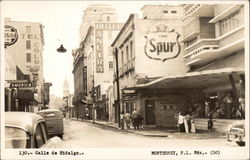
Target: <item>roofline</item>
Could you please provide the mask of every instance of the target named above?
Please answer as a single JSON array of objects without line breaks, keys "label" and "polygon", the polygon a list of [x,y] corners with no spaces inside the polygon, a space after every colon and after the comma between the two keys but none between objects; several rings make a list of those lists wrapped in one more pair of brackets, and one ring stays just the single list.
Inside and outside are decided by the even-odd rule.
[{"label": "roofline", "polygon": [[115,44],[121,36],[124,30],[125,30],[129,23],[130,22],[135,19],[135,16],[136,18],[137,14],[132,13],[134,14],[130,14],[129,18],[127,20],[124,24],[122,28],[118,34],[115,39],[112,43],[111,45],[113,48]]},{"label": "roofline", "polygon": [[91,25],[90,25],[87,32],[86,36],[85,36],[83,41],[80,42],[80,47],[77,49],[81,49],[82,46],[81,45],[86,41],[89,36],[91,31],[92,31],[94,27]]}]

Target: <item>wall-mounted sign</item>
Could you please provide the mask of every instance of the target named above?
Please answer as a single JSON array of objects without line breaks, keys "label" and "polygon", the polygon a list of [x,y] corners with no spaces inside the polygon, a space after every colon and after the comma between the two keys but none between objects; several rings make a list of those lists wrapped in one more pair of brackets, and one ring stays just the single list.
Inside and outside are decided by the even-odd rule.
[{"label": "wall-mounted sign", "polygon": [[[122,24],[120,23],[96,23],[95,26],[95,40],[96,46],[95,44],[96,58],[96,72],[99,73],[103,73],[104,71],[104,66],[103,49],[103,32],[106,31],[112,32],[113,31],[119,31],[122,26]],[[112,35],[111,33],[110,35]]]},{"label": "wall-mounted sign", "polygon": [[4,32],[4,36],[5,40],[4,42],[5,46],[9,46],[14,44],[18,39],[18,35],[17,31],[14,27],[9,25],[5,25],[4,28],[5,28]]},{"label": "wall-mounted sign", "polygon": [[174,29],[170,30],[167,29],[169,28],[165,25],[159,25],[155,27],[154,30],[150,30],[148,31],[146,37],[145,35],[146,41],[146,43],[144,47],[144,50],[147,57],[154,60],[159,60],[164,62],[164,61],[176,58],[180,53],[181,48],[180,46],[179,39],[180,35]]},{"label": "wall-mounted sign", "polygon": [[31,87],[35,87],[35,83],[31,82],[13,82],[10,84],[10,88],[24,88]]},{"label": "wall-mounted sign", "polygon": [[87,66],[84,66],[83,71],[83,89],[84,95],[87,95]]}]

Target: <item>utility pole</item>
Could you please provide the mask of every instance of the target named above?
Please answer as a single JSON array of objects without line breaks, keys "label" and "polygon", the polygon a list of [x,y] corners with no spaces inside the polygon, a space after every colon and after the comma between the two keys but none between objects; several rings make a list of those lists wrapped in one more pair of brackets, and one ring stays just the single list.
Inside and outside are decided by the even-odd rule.
[{"label": "utility pole", "polygon": [[95,122],[95,96],[96,98],[95,93],[94,80],[94,74],[93,76],[93,80],[92,93],[93,104],[92,107],[93,107],[92,110],[92,118],[94,124]]},{"label": "utility pole", "polygon": [[93,106],[92,111],[92,119],[94,124],[95,122],[95,82],[94,77],[95,71],[94,66],[95,68],[95,62],[94,64],[95,60],[94,51],[94,46],[93,45],[91,46],[92,50],[93,58],[92,56],[93,64],[92,62],[93,66],[92,65],[93,69],[92,67],[93,73],[93,77],[92,84],[93,82],[92,89],[92,99],[93,101],[92,108]]},{"label": "utility pole", "polygon": [[117,90],[117,103],[118,101],[117,106],[118,112],[117,110],[118,114],[118,127],[120,127],[120,95],[119,80],[119,72],[118,57],[118,50],[116,47],[114,51],[115,56],[116,66],[116,76]]}]

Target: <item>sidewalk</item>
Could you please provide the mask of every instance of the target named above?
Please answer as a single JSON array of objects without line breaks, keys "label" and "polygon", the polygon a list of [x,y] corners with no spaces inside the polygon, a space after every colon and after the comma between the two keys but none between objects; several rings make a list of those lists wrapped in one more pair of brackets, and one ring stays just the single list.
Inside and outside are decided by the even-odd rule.
[{"label": "sidewalk", "polygon": [[[135,130],[132,128],[130,129],[125,129],[123,132],[128,132],[133,134],[142,135],[140,136],[159,137],[175,138],[188,139],[210,139],[225,138],[225,133],[219,132],[218,131],[210,132],[206,130],[199,130],[195,131],[198,133],[181,133],[176,130],[171,130],[164,128],[148,128],[139,130]],[[93,123],[93,120],[89,120],[83,119],[84,120],[79,119],[78,120],[79,121],[86,122],[94,124],[107,128],[113,129],[122,132],[121,127],[120,129],[119,127],[118,129],[118,124],[116,123],[109,122],[97,120],[95,120],[95,123]],[[76,120],[78,119],[74,118],[69,118],[72,120]]]}]

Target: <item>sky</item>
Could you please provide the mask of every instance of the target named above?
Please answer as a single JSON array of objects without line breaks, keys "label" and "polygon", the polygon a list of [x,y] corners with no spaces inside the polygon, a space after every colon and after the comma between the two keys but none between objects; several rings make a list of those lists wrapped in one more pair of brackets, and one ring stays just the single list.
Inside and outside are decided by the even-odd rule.
[{"label": "sky", "polygon": [[[159,4],[165,5],[167,1],[99,1],[58,1],[12,1],[6,0],[1,2],[1,21],[5,17],[10,17],[12,20],[17,21],[40,22],[44,27],[44,38],[45,42],[43,56],[43,60],[44,78],[46,82],[51,82],[50,94],[52,94],[61,97],[63,96],[63,83],[66,77],[69,82],[70,93],[74,93],[73,75],[72,73],[73,67],[73,63],[72,50],[79,47],[79,31],[80,25],[82,21],[83,12],[89,4],[111,4],[117,10],[119,18],[119,22],[124,23],[128,18],[131,13],[136,13],[140,15],[140,9],[146,4]],[[67,51],[66,53],[59,53],[55,50],[61,45],[59,44],[63,44]]]}]

